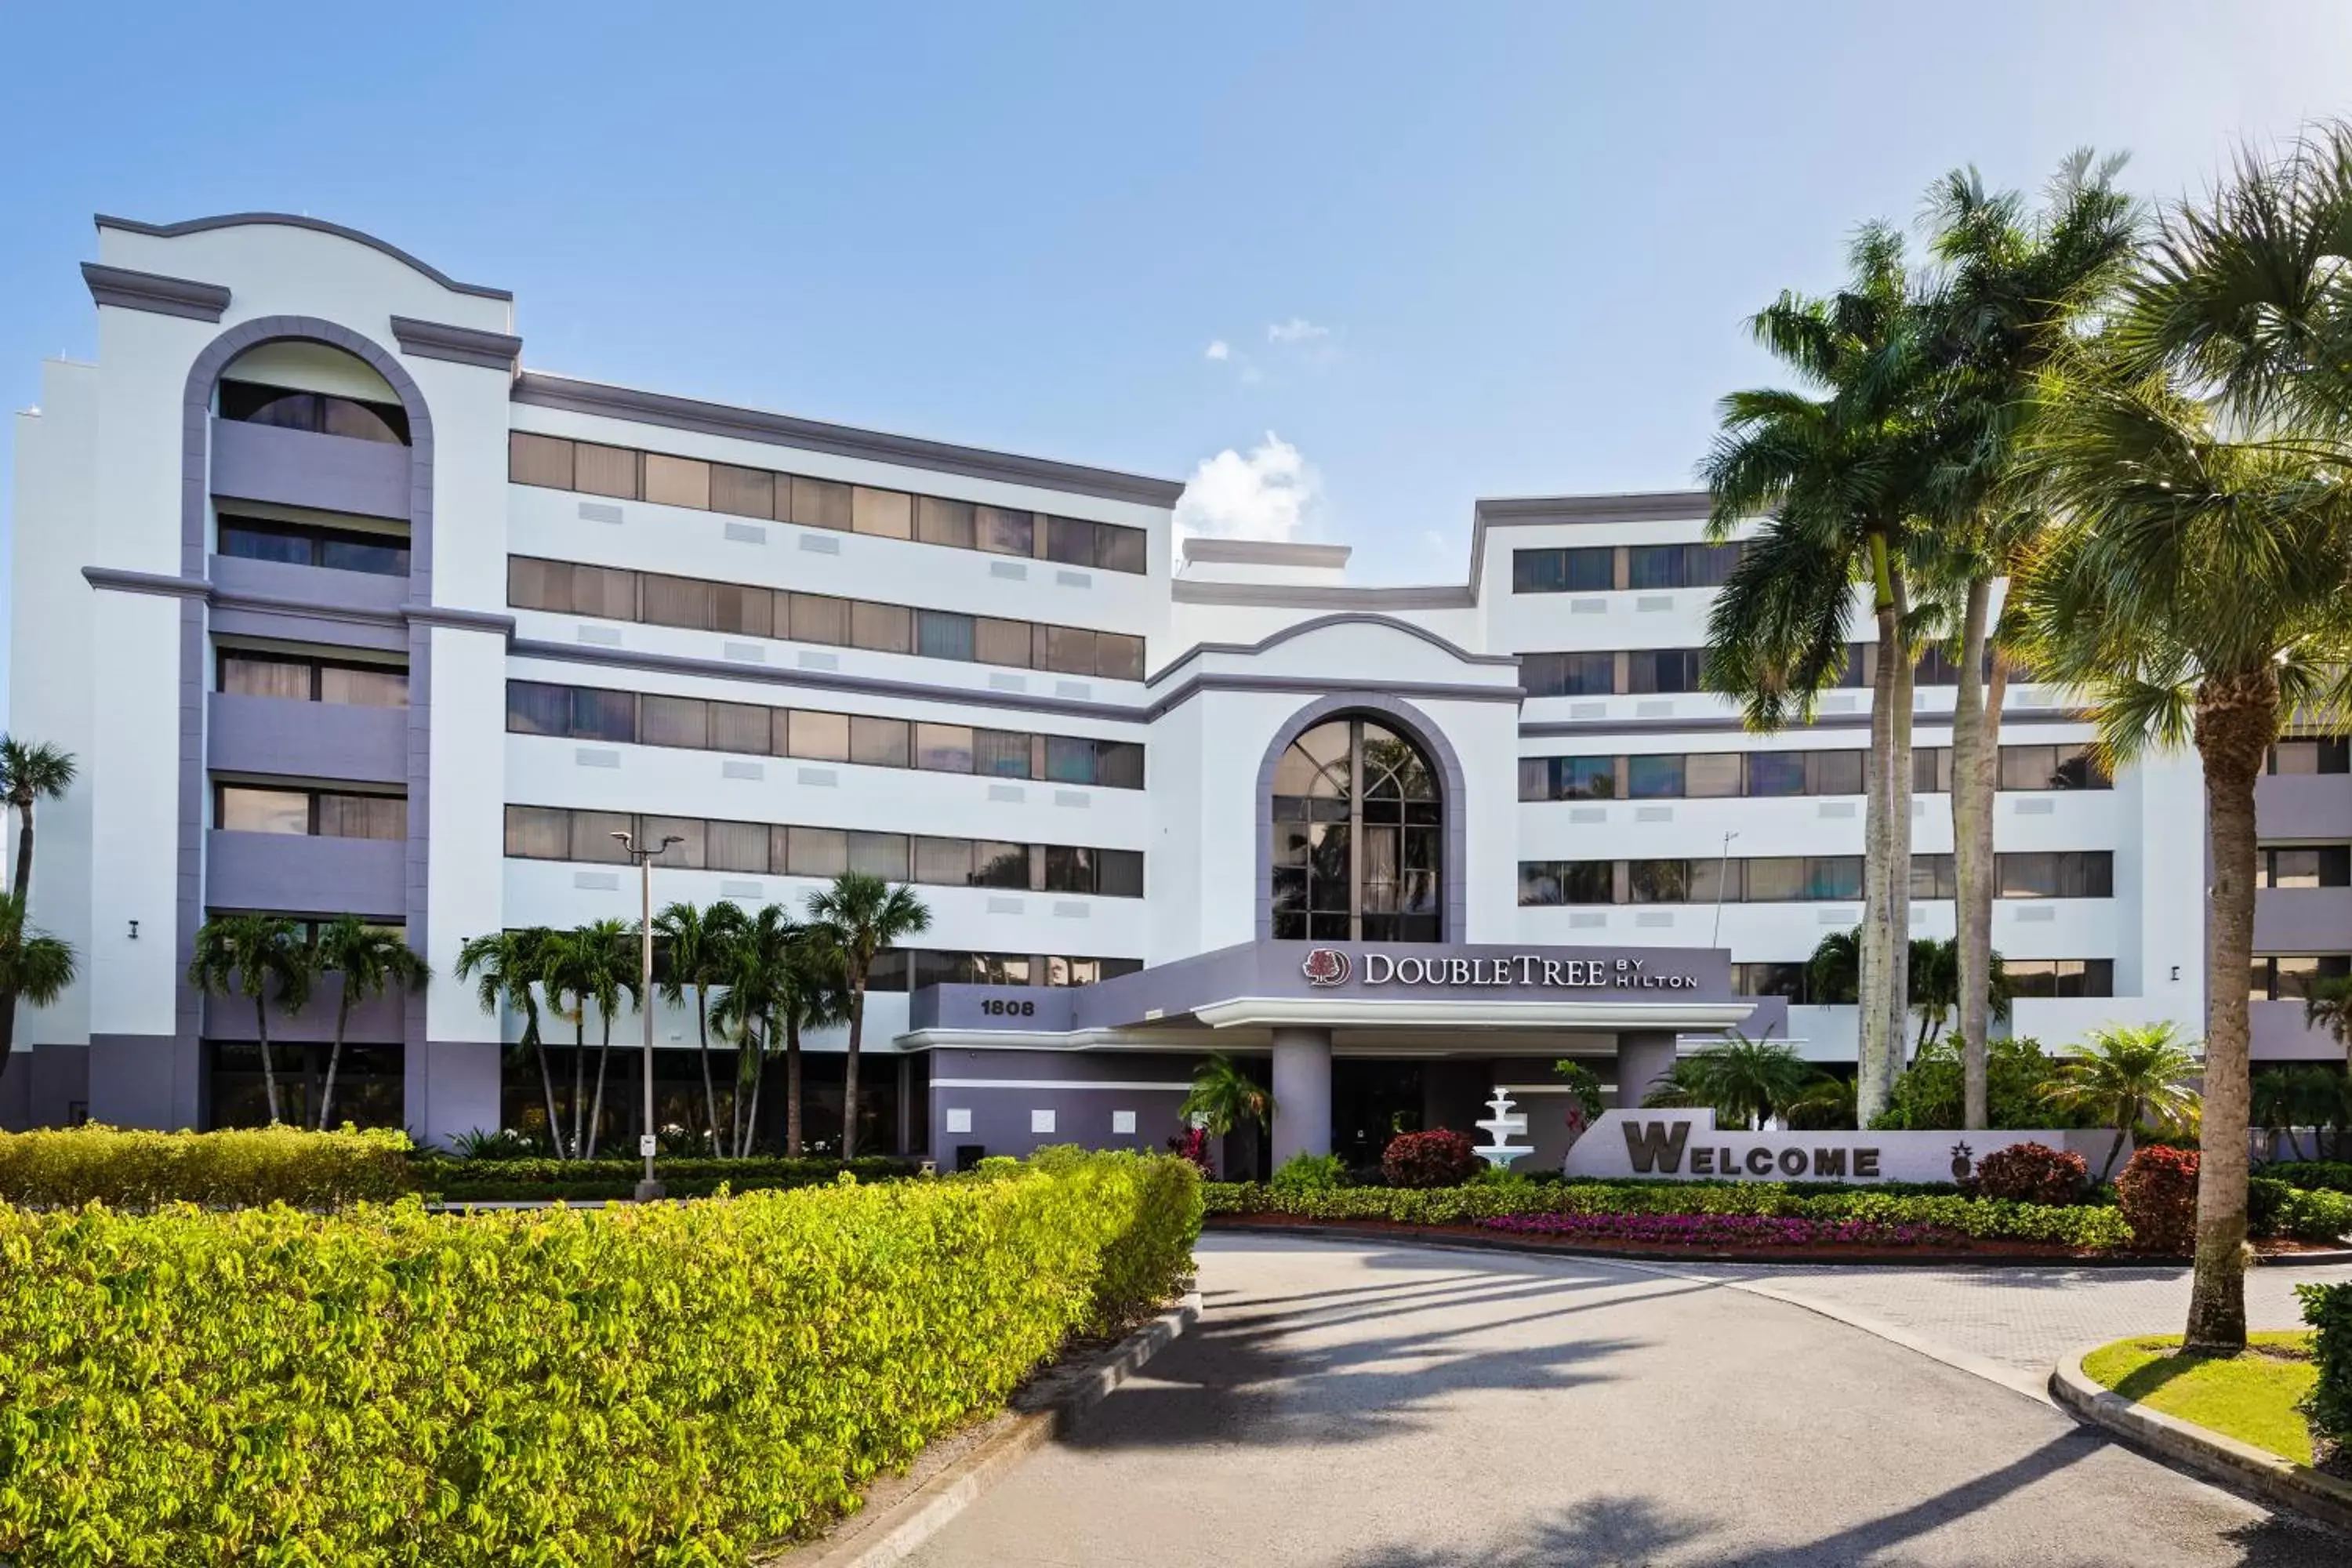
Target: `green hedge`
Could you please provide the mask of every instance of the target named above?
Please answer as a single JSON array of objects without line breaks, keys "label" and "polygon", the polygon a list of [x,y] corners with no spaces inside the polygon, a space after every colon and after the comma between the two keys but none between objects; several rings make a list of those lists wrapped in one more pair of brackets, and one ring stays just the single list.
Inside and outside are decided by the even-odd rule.
[{"label": "green hedge", "polygon": [[2297,1290],[2305,1321],[2315,1330],[2313,1351],[2318,1372],[2316,1383],[2304,1407],[2320,1445],[2334,1451],[2317,1456],[2333,1474],[2352,1476],[2352,1284],[2298,1286]]},{"label": "green hedge", "polygon": [[[615,1159],[577,1162],[539,1158],[510,1160],[464,1160],[431,1154],[415,1160],[411,1183],[418,1190],[446,1202],[628,1198],[644,1171],[641,1160]],[[845,1166],[833,1159],[765,1157],[736,1160],[685,1157],[658,1159],[656,1171],[670,1196],[707,1196],[724,1185],[736,1192],[788,1189],[833,1182]],[[913,1176],[918,1162],[887,1157],[861,1157],[846,1167],[862,1182]]]},{"label": "green hedge", "polygon": [[1778,1184],[1570,1184],[1549,1186],[1481,1186],[1415,1190],[1368,1187],[1318,1191],[1278,1191],[1260,1184],[1209,1184],[1204,1189],[1207,1211],[1215,1214],[1291,1215],[1320,1219],[1368,1219],[1426,1225],[1459,1225],[1518,1213],[1754,1215],[1938,1226],[1977,1238],[2053,1243],[2087,1249],[2127,1246],[2131,1233],[2116,1209],[2095,1206],[2047,1206],[1943,1194],[1889,1194],[1864,1188],[1798,1193]]},{"label": "green hedge", "polygon": [[2249,1229],[2256,1237],[2288,1237],[2316,1242],[2335,1242],[2352,1233],[2352,1194],[2321,1188],[2306,1190],[2265,1174],[2249,1178]]},{"label": "green hedge", "polygon": [[409,1139],[399,1131],[307,1131],[287,1127],[196,1133],[119,1130],[95,1124],[70,1129],[0,1134],[0,1202],[39,1207],[77,1207],[92,1201],[118,1209],[145,1210],[175,1201],[211,1206],[245,1206],[283,1202],[299,1206],[336,1206],[355,1202],[389,1200],[415,1188]]},{"label": "green hedge", "polygon": [[2256,1173],[2260,1176],[2277,1180],[2297,1188],[2307,1190],[2325,1190],[2352,1194],[2352,1163],[2335,1161],[2274,1162],[2259,1167]]},{"label": "green hedge", "polygon": [[1048,1157],[1007,1176],[834,1187],[617,1210],[429,1215],[415,1199],[320,1215],[289,1210],[0,1213],[0,1559],[70,1568],[104,1563],[394,1565],[717,1568],[854,1506],[860,1485],[954,1424],[992,1408],[1073,1332],[1104,1329],[1170,1295],[1187,1269],[1200,1211],[1196,1173],[1175,1159],[1117,1155]]}]

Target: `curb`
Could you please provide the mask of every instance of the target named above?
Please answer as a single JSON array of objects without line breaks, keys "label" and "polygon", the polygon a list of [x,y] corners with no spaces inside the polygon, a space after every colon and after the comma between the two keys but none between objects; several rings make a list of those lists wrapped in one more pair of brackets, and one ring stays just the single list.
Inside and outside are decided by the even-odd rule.
[{"label": "curb", "polygon": [[2352,1484],[2132,1401],[2095,1383],[2083,1370],[2084,1356],[2102,1347],[2092,1344],[2062,1359],[2050,1378],[2050,1389],[2058,1405],[2083,1422],[2105,1427],[2137,1446],[2152,1450],[2221,1483],[2252,1492],[2266,1500],[2340,1529],[2352,1531]]},{"label": "curb", "polygon": [[836,1522],[827,1536],[756,1561],[761,1568],[891,1568],[908,1557],[1031,1452],[1067,1432],[1078,1418],[1099,1403],[1201,1318],[1202,1298],[1196,1288],[1097,1359],[1080,1367],[1048,1375],[1054,1385],[1037,1408],[1011,1410],[983,1424],[978,1441],[903,1494],[876,1510],[857,1511]]}]

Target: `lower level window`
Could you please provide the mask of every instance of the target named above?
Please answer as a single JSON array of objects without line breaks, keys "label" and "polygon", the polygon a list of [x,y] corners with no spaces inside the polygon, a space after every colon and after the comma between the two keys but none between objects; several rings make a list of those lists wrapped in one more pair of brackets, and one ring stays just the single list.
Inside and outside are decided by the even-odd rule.
[{"label": "lower level window", "polygon": [[400,795],[222,784],[217,787],[215,824],[221,830],[292,836],[311,836],[397,840],[406,837],[405,797]]},{"label": "lower level window", "polygon": [[2288,954],[2284,955],[2257,955],[2252,959],[2249,1000],[2304,1001],[2309,997],[2316,982],[2352,975],[2352,954]]},{"label": "lower level window", "polygon": [[2013,996],[2028,998],[2110,997],[2114,995],[2114,962],[2110,959],[2058,959],[2033,960],[2004,959],[2001,970]]}]

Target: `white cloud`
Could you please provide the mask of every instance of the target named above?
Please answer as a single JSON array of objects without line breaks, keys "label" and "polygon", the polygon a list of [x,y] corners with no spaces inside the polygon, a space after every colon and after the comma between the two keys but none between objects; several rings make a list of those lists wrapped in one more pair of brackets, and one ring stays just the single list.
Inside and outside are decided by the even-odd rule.
[{"label": "white cloud", "polygon": [[1223,339],[1211,341],[1204,352],[1204,357],[1209,361],[1222,362],[1230,359],[1232,351],[1229,344]]},{"label": "white cloud", "polygon": [[1269,430],[1264,441],[1244,454],[1230,447],[1199,462],[1173,511],[1178,537],[1200,536],[1277,541],[1298,536],[1319,499],[1320,477],[1297,448]]},{"label": "white cloud", "polygon": [[1266,329],[1268,342],[1276,345],[1310,348],[1326,343],[1333,334],[1331,329],[1295,316],[1287,321],[1271,324]]}]

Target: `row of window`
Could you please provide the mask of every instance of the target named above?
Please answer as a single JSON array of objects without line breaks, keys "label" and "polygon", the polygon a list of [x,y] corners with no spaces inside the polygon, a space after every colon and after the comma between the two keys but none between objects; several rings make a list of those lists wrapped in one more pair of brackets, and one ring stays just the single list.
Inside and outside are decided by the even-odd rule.
[{"label": "row of window", "polygon": [[525,557],[509,557],[509,602],[513,607],[1020,668],[1112,679],[1140,680],[1144,676],[1145,643],[1140,637],[1038,623]]},{"label": "row of window", "polygon": [[2264,847],[2258,850],[2255,884],[2258,888],[2279,889],[2343,887],[2352,884],[2352,845],[2337,844],[2294,847]]},{"label": "row of window", "polygon": [[258,383],[225,379],[219,384],[217,406],[221,419],[257,424],[406,446],[412,443],[405,410],[399,405],[278,387]]},{"label": "row of window", "polygon": [[403,577],[409,575],[410,557],[406,534],[287,522],[224,513],[217,519],[217,553],[229,557],[278,562],[291,564]]},{"label": "row of window", "polygon": [[513,482],[890,538],[1139,574],[1148,571],[1148,533],[1141,529],[1019,510],[514,431],[510,434],[509,471]]},{"label": "row of window", "polygon": [[215,787],[215,826],[225,830],[280,835],[398,840],[406,838],[406,799],[401,795],[221,784]]},{"label": "row of window", "polygon": [[1141,851],[988,841],[965,838],[509,805],[505,816],[505,853],[515,858],[619,864],[628,858],[614,834],[628,833],[635,844],[649,845],[673,835],[679,839],[655,864],[666,868],[828,879],[854,870],[898,882],[1129,898],[1144,896],[1144,857]]},{"label": "row of window", "polygon": [[1142,960],[1124,958],[1064,956],[918,949],[890,949],[877,954],[868,981],[869,991],[896,992],[943,984],[1065,986],[1090,984],[1141,971]]},{"label": "row of window", "polygon": [[218,654],[217,686],[224,693],[348,705],[400,708],[408,704],[408,674],[404,667],[224,648]]},{"label": "row of window", "polygon": [[[1684,859],[1521,861],[1518,902],[1523,907],[1604,904],[1834,901],[1857,901],[1863,897],[1864,858],[1860,855]],[[2003,899],[2103,898],[2113,897],[2113,855],[2110,851],[2008,852],[1996,855],[1996,896]],[[1912,858],[1911,896],[1922,900],[1955,898],[1951,855],[1917,855]]]},{"label": "row of window", "polygon": [[[2034,998],[2110,997],[2114,994],[2114,960],[2103,959],[2002,959],[2001,967],[2013,996]],[[1782,996],[1797,1005],[1812,1002],[1808,964],[1802,962],[1744,962],[1732,964],[1734,992],[1746,996]]]},{"label": "row of window", "polygon": [[962,725],[510,680],[507,689],[507,729],[515,733],[697,749],[1129,789],[1144,787],[1144,747],[1139,743],[992,730]]},{"label": "row of window", "polygon": [[[1518,658],[1522,683],[1530,697],[1562,697],[1694,693],[1705,690],[1701,679],[1704,647],[1526,653]],[[1849,644],[1846,663],[1832,687],[1851,689],[1868,688],[1874,676],[1876,643]],[[1916,687],[1957,685],[1957,666],[1938,648],[1930,648],[1918,660],[1915,676]]]},{"label": "row of window", "polygon": [[[1519,799],[1525,801],[1853,795],[1864,793],[1865,751],[1840,750],[1539,757],[1519,759]],[[1999,788],[2012,791],[2111,789],[2112,780],[2085,746],[2033,744],[2000,747],[1998,767]],[[1922,793],[1949,793],[1951,766],[1949,747],[1914,749],[1914,788]]]},{"label": "row of window", "polygon": [[1726,581],[1740,557],[1742,546],[1737,542],[1716,545],[1691,543],[1515,550],[1513,553],[1513,592],[1517,594],[1675,589],[1719,585]]},{"label": "row of window", "polygon": [[2252,962],[2249,999],[2252,1001],[2279,1000],[2299,1001],[2307,999],[2315,982],[2352,975],[2352,954],[2307,955],[2256,955]]},{"label": "row of window", "polygon": [[2342,774],[2352,772],[2352,740],[2338,737],[2280,740],[2269,751],[2266,772],[2275,775]]}]

